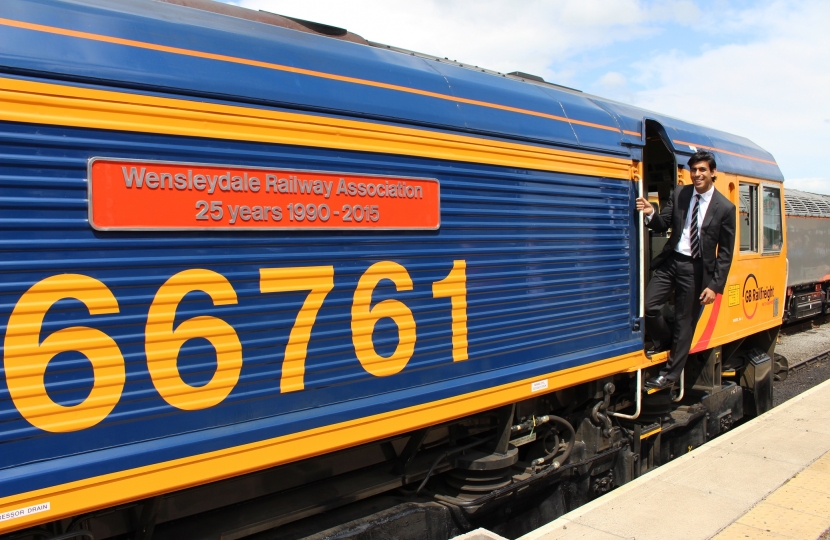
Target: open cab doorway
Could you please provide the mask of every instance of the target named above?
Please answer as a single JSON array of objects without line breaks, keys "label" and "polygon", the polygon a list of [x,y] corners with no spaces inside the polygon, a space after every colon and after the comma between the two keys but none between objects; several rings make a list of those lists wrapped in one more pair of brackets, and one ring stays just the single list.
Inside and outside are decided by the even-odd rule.
[{"label": "open cab doorway", "polygon": [[[660,212],[669,202],[678,184],[682,185],[678,172],[678,167],[674,153],[669,148],[665,131],[657,122],[646,120],[646,142],[643,153],[643,195],[652,205],[656,212]],[[671,236],[671,228],[661,234],[643,226],[644,266],[644,288],[646,288],[654,273],[650,262],[661,252]],[[673,298],[663,308],[667,322],[673,323]],[[662,352],[652,358],[653,362],[665,362],[668,352]],[[647,350],[651,345],[651,337],[644,330],[644,346]]]}]

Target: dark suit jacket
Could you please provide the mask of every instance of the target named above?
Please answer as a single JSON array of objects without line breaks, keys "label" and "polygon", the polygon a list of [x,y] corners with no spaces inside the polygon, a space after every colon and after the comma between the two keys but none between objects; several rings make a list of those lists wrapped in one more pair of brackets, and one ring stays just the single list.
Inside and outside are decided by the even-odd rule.
[{"label": "dark suit jacket", "polygon": [[[715,190],[702,222],[700,239],[703,264],[703,275],[702,288],[708,288],[717,293],[723,292],[731,265],[735,239],[736,218],[735,205],[719,192]],[[695,191],[692,184],[676,189],[668,203],[663,208],[659,214],[654,213],[647,226],[657,232],[664,232],[671,226],[672,233],[662,252],[655,257],[652,263],[652,268],[657,268],[668,259],[680,240],[689,210],[691,199]]]}]

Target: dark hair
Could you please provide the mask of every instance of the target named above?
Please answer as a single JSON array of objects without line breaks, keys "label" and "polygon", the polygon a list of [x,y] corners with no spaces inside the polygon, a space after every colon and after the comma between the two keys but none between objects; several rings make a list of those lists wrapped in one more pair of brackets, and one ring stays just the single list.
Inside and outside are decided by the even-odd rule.
[{"label": "dark hair", "polygon": [[687,163],[690,168],[695,164],[699,162],[706,162],[711,170],[713,171],[717,169],[716,162],[714,156],[711,152],[704,150],[697,150],[689,159]]}]

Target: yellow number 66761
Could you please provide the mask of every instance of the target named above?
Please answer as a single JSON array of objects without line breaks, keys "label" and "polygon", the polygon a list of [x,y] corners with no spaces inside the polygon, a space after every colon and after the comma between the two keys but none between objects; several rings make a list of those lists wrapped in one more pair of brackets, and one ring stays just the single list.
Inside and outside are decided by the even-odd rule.
[{"label": "yellow number 66761", "polygon": [[[41,280],[24,293],[11,312],[4,342],[6,380],[10,395],[20,414],[35,427],[52,432],[71,432],[94,426],[107,417],[120,400],[126,377],[123,354],[115,341],[102,331],[82,325],[59,330],[39,341],[44,319],[51,306],[62,299],[80,300],[92,315],[120,313],[118,303],[110,289],[99,280],[81,274],[62,274]],[[242,346],[235,329],[224,320],[210,316],[196,316],[173,328],[177,306],[188,293],[198,290],[207,293],[215,305],[237,304],[237,295],[229,281],[222,275],[207,269],[191,269],[174,274],[159,289],[149,309],[145,331],[145,350],[148,368],[154,386],[166,403],[183,410],[198,410],[218,405],[229,395],[238,381],[242,366]],[[352,340],[357,358],[365,370],[376,376],[386,376],[401,372],[413,355],[416,341],[416,324],[411,310],[399,300],[385,299],[372,307],[372,294],[379,282],[385,279],[392,281],[398,291],[413,290],[412,280],[404,266],[390,261],[374,263],[362,276],[355,290],[351,312]],[[264,268],[260,270],[260,292],[267,293],[309,290],[291,330],[284,354],[280,387],[282,393],[303,390],[307,351],[312,329],[325,298],[334,286],[334,269],[331,265],[314,267]],[[45,387],[44,376],[49,363],[57,354],[75,350],[87,357],[93,368],[93,388],[87,397],[78,404],[67,406],[52,401]],[[432,284],[433,298],[451,298],[452,361],[468,359],[467,346],[466,260],[455,260],[449,276]],[[217,365],[214,375],[206,385],[195,387],[183,380],[177,366],[179,352],[187,341],[196,338],[207,339],[216,351]],[[399,340],[395,351],[387,358],[375,351],[372,337],[377,321],[390,317],[398,326]]]}]

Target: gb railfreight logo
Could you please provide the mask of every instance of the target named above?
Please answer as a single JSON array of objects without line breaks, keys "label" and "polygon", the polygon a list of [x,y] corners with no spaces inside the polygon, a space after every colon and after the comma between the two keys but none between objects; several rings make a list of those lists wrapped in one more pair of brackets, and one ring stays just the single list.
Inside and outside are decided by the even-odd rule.
[{"label": "gb railfreight logo", "polygon": [[774,296],[774,286],[759,286],[757,279],[753,274],[749,274],[744,282],[742,295],[743,297],[743,307],[744,313],[747,319],[752,319],[755,315],[757,311],[759,302],[765,301],[765,304],[771,302]]}]

